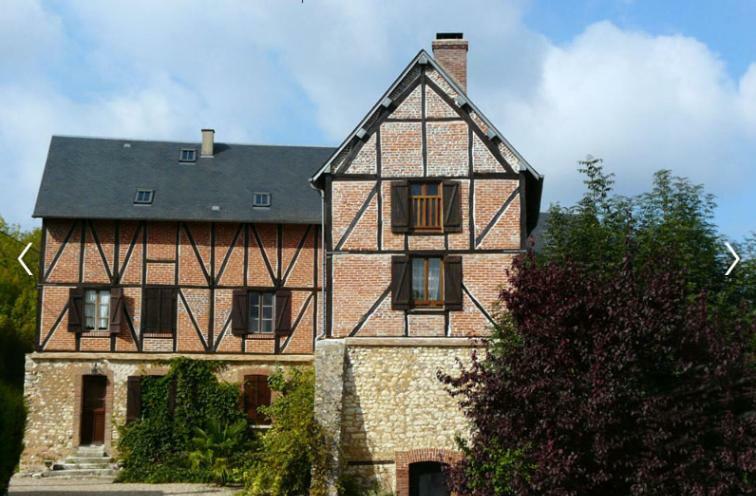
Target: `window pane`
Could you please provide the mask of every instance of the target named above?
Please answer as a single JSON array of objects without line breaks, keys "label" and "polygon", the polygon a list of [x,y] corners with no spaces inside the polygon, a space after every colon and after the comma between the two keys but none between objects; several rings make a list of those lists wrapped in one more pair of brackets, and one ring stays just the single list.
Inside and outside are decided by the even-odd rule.
[{"label": "window pane", "polygon": [[98,325],[98,329],[108,329],[109,311],[109,303],[110,295],[109,291],[105,290],[99,292],[99,302]]},{"label": "window pane", "polygon": [[271,319],[273,314],[272,310],[273,310],[272,306],[268,305],[264,305],[263,308],[263,312],[262,317],[265,319]]},{"label": "window pane", "polygon": [[424,300],[425,271],[424,266],[424,259],[418,258],[414,258],[412,261],[412,298],[416,300]]},{"label": "window pane", "polygon": [[263,296],[263,304],[266,305],[272,305],[273,303],[273,293],[264,293]]},{"label": "window pane", "polygon": [[410,191],[412,196],[416,196],[421,195],[422,188],[422,184],[411,184],[410,187]]},{"label": "window pane", "polygon": [[263,320],[262,323],[263,327],[262,328],[262,332],[264,332],[269,333],[273,331],[272,319],[270,320]]},{"label": "window pane", "polygon": [[438,185],[434,183],[430,184],[426,184],[426,195],[432,196],[438,194]]},{"label": "window pane", "polygon": [[85,292],[85,302],[84,306],[85,318],[85,327],[91,329],[95,327],[96,298],[96,291],[90,290]]},{"label": "window pane", "polygon": [[428,263],[429,267],[428,272],[428,300],[433,301],[439,301],[441,298],[441,260],[438,258],[429,258]]}]

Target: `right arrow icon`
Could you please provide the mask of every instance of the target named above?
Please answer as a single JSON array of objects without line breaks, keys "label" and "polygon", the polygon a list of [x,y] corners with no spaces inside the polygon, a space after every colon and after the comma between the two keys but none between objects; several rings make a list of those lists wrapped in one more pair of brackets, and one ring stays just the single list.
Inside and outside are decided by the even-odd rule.
[{"label": "right arrow icon", "polygon": [[735,267],[739,262],[740,258],[731,245],[727,242],[725,242],[725,244],[729,251],[731,252],[735,259],[734,261],[728,269],[725,274],[728,277]]}]

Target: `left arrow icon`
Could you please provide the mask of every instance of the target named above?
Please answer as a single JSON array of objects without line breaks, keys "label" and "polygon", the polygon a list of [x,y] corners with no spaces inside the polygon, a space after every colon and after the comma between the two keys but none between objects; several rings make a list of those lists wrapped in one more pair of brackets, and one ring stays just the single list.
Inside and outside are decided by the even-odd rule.
[{"label": "left arrow icon", "polygon": [[22,267],[26,271],[29,276],[30,276],[34,275],[32,273],[23,260],[23,258],[28,251],[31,247],[33,243],[28,243],[27,245],[18,257],[17,259]]}]

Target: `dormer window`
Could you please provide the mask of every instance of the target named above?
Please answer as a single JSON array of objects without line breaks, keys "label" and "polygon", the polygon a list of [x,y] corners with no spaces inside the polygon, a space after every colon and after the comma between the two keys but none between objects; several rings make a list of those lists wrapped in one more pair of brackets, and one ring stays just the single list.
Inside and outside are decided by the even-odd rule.
[{"label": "dormer window", "polygon": [[196,162],[196,150],[189,148],[185,148],[180,150],[180,155],[179,162]]},{"label": "dormer window", "polygon": [[134,204],[141,205],[149,205],[153,203],[154,194],[154,190],[138,189],[135,196],[134,200]]},{"label": "dormer window", "polygon": [[255,192],[253,196],[253,207],[270,207],[271,203],[271,194],[267,192]]}]

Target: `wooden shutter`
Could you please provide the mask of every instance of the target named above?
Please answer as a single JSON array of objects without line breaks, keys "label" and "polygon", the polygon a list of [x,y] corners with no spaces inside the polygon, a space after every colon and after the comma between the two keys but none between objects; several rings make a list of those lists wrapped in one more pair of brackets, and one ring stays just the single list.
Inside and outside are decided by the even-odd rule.
[{"label": "wooden shutter", "polygon": [[397,233],[410,231],[409,184],[407,181],[396,181],[391,183],[391,221],[392,231]]},{"label": "wooden shutter", "polygon": [[443,223],[445,232],[462,232],[461,190],[459,181],[445,181],[443,184],[443,200],[444,216]]},{"label": "wooden shutter", "polygon": [[446,309],[451,310],[462,310],[463,306],[462,275],[462,256],[446,256],[444,262],[444,301]]},{"label": "wooden shutter", "polygon": [[159,324],[159,330],[165,332],[175,332],[177,297],[177,290],[173,288],[160,288],[160,301]]},{"label": "wooden shutter", "polygon": [[282,289],[277,291],[276,290],[275,299],[276,325],[275,329],[277,333],[286,334],[291,332],[291,290]]},{"label": "wooden shutter", "polygon": [[129,376],[127,379],[127,400],[126,423],[128,424],[139,418],[141,414],[141,392],[142,376]]},{"label": "wooden shutter", "polygon": [[84,328],[84,292],[83,288],[71,288],[69,291],[68,327],[69,332],[82,332]]},{"label": "wooden shutter", "polygon": [[142,332],[155,332],[159,330],[160,320],[160,288],[144,288],[143,293],[142,304],[143,308],[142,313],[142,321],[141,326]]},{"label": "wooden shutter", "polygon": [[119,334],[123,324],[125,311],[124,306],[125,303],[123,293],[123,288],[111,288],[110,297],[110,313],[109,330],[111,334]]},{"label": "wooden shutter", "polygon": [[232,333],[237,336],[241,335],[245,335],[249,332],[248,327],[249,310],[248,305],[249,299],[247,290],[241,289],[243,290],[234,290],[232,297],[232,312],[231,316],[232,322]]},{"label": "wooden shutter", "polygon": [[410,258],[406,256],[392,256],[392,278],[391,282],[392,304],[392,308],[398,310],[406,310],[410,308],[411,290]]}]

